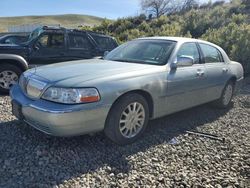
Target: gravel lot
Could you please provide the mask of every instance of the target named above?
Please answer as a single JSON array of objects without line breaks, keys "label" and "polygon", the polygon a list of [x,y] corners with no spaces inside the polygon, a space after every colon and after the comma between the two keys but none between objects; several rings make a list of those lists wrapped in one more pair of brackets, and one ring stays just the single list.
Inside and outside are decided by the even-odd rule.
[{"label": "gravel lot", "polygon": [[[124,187],[238,187],[250,187],[250,85],[244,87],[240,95],[236,97],[229,110],[218,110],[205,105],[152,121],[143,138],[132,145],[123,147],[117,146],[104,137],[102,133],[92,136],[84,136],[72,138],[57,138],[48,136],[23,123],[18,122],[11,114],[10,97],[0,97],[0,187]],[[196,130],[218,135],[226,138],[226,143],[186,134],[185,130]]]}]

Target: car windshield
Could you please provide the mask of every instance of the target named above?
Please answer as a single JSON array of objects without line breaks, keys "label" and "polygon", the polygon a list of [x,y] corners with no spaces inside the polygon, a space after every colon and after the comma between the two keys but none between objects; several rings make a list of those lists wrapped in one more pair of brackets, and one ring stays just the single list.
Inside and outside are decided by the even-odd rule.
[{"label": "car windshield", "polygon": [[33,40],[39,36],[43,31],[43,29],[39,28],[36,29],[32,32],[30,33],[29,38],[27,42],[29,42]]},{"label": "car windshield", "polygon": [[136,40],[129,42],[126,43],[120,46],[109,53],[104,59],[107,60],[125,62],[138,63],[147,64],[162,65],[166,64],[171,54],[171,53],[175,46],[176,42],[167,40],[147,40],[139,39],[141,40]]}]

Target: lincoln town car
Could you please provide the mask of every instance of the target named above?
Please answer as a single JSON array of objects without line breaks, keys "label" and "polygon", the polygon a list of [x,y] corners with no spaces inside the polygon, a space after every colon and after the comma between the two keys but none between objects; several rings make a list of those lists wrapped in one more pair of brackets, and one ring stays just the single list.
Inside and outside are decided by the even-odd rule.
[{"label": "lincoln town car", "polygon": [[232,98],[240,87],[243,80],[243,69],[241,64],[230,60],[222,48],[209,42],[195,39],[172,37],[151,37],[136,39],[126,43],[105,54],[104,58],[60,63],[31,69],[23,73],[18,83],[11,88],[12,108],[13,114],[20,120],[47,134],[57,136],[74,136],[103,131],[108,138],[120,145],[130,144],[140,137],[146,129],[149,120],[157,118],[199,105],[209,103],[220,108],[226,108],[230,105]]}]

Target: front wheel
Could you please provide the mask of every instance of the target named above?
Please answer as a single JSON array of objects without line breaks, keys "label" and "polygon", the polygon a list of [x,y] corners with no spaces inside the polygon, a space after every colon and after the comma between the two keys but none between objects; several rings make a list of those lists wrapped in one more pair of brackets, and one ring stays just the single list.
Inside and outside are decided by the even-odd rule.
[{"label": "front wheel", "polygon": [[227,108],[229,105],[233,97],[234,89],[234,83],[231,81],[229,81],[223,90],[221,97],[216,101],[214,103],[216,107],[223,108]]},{"label": "front wheel", "polygon": [[138,94],[128,94],[121,98],[112,108],[108,116],[105,127],[104,131],[107,137],[116,143],[120,145],[124,145],[132,143],[136,140],[142,135],[145,130],[148,123],[149,117],[149,109],[148,104],[144,97]]},{"label": "front wheel", "polygon": [[5,65],[1,65],[0,70],[0,93],[3,94],[7,94],[12,86],[18,81],[19,77],[22,73],[21,69],[13,65],[9,64],[3,64]]}]

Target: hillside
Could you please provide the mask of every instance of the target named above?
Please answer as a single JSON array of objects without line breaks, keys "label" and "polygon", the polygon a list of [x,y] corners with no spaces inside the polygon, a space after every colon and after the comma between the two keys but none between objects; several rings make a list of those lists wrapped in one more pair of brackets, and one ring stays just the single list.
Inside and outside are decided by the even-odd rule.
[{"label": "hillside", "polygon": [[8,27],[8,26],[19,25],[37,23],[41,23],[45,25],[48,24],[59,24],[62,26],[70,28],[74,28],[80,25],[86,25],[91,26],[98,25],[102,22],[103,18],[92,16],[84,15],[66,14],[68,15],[42,16],[32,16],[12,17],[0,17],[0,32],[6,32]]},{"label": "hillside", "polygon": [[249,16],[250,9],[239,3],[212,4],[208,4],[205,6],[180,12],[176,12],[172,14],[167,15],[156,18],[149,19],[144,15],[119,19],[115,21],[105,21],[100,25],[92,28],[92,30],[109,34],[115,37],[119,43],[121,43],[144,36],[181,36],[204,39],[219,45],[224,48],[231,59],[242,63],[246,74],[250,74],[250,14]]}]

